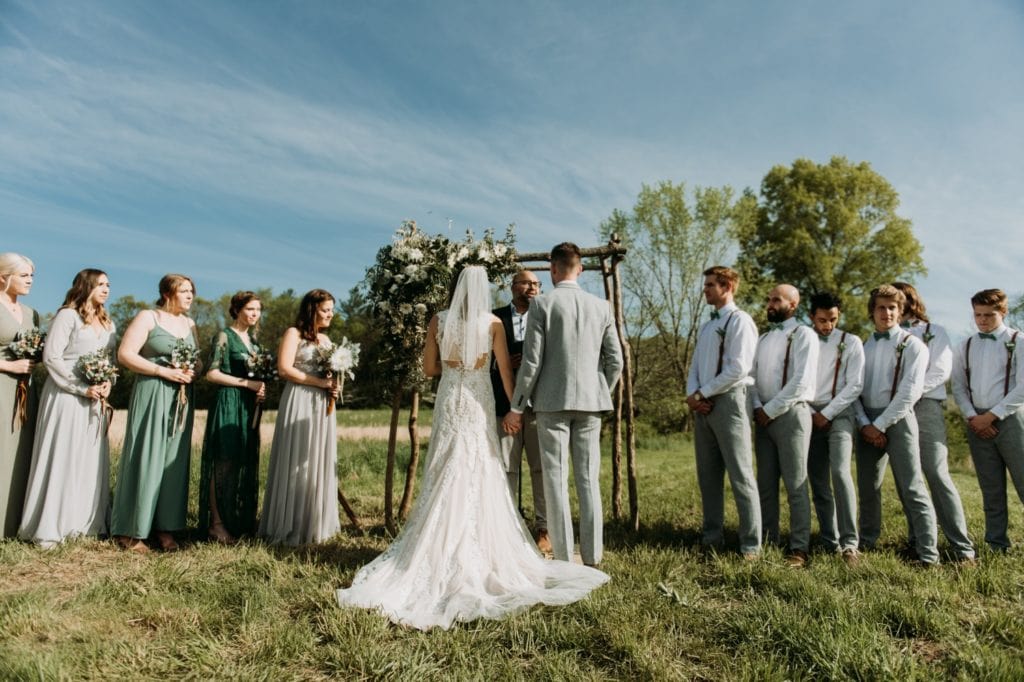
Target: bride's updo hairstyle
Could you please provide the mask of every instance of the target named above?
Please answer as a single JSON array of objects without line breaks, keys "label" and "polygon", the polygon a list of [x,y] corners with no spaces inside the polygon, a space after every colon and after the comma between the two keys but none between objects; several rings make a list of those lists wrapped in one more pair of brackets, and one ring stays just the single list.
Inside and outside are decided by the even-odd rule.
[{"label": "bride's updo hairstyle", "polygon": [[163,276],[160,281],[158,286],[159,298],[155,303],[156,307],[165,308],[170,300],[186,282],[192,285],[193,292],[193,296],[198,296],[197,290],[194,282],[191,277],[182,274],[170,273]]},{"label": "bride's updo hairstyle", "polygon": [[306,293],[301,300],[294,326],[299,332],[302,339],[315,343],[318,342],[316,324],[317,309],[325,301],[331,301],[332,303],[336,300],[330,292],[323,289],[315,289]]},{"label": "bride's updo hairstyle", "polygon": [[0,292],[6,293],[10,285],[10,276],[16,274],[21,268],[28,267],[34,271],[34,263],[27,257],[17,253],[11,252],[0,253],[0,278],[2,278],[2,287],[0,287]]},{"label": "bride's updo hairstyle", "polygon": [[87,313],[91,313],[91,317],[97,319],[105,328],[110,329],[111,319],[104,305],[100,305],[91,311],[86,309],[93,291],[96,287],[101,276],[107,276],[104,271],[92,268],[86,268],[77,273],[73,281],[71,288],[67,291],[62,308],[70,308],[76,311],[84,323],[90,323],[91,319],[87,317]]}]

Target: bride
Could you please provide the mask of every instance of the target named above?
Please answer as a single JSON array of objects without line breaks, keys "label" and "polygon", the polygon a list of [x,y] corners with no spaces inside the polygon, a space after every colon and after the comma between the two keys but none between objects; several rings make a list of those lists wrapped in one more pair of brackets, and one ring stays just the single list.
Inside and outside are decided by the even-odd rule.
[{"label": "bride", "polygon": [[488,277],[485,268],[471,265],[461,272],[448,309],[430,320],[424,354],[424,372],[429,376],[441,375],[422,487],[406,524],[392,546],[357,573],[350,588],[336,590],[339,605],[373,608],[394,622],[424,630],[482,618],[503,618],[536,604],[563,605],[579,600],[610,578],[600,571],[570,562],[545,560],[537,549],[515,509],[508,488],[497,441],[493,397],[488,368],[489,353],[493,349],[507,394],[513,389],[511,368],[501,321],[490,313]]}]

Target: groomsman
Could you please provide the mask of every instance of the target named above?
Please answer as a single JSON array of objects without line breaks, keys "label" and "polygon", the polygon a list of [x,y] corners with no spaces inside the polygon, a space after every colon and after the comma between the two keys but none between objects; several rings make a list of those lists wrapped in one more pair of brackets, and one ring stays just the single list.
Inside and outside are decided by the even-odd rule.
[{"label": "groomsman", "polygon": [[758,558],[761,547],[761,518],[752,461],[750,420],[747,393],[754,380],[750,375],[757,343],[757,329],[751,317],[736,306],[733,300],[739,284],[739,274],[728,267],[716,266],[705,270],[703,290],[706,302],[714,308],[710,319],[700,327],[689,371],[687,386],[687,403],[695,417],[695,446],[698,481],[701,494],[703,515],[702,544],[715,548],[721,547],[724,541],[724,475],[728,473],[738,512],[740,551],[746,559]]},{"label": "groomsman", "polygon": [[1005,552],[1009,549],[1006,488],[1006,474],[1008,470],[1020,499],[1024,502],[1024,365],[1018,358],[1024,335],[1004,325],[1004,318],[1008,311],[1007,295],[1000,289],[988,289],[977,292],[971,299],[975,323],[979,331],[966,339],[959,347],[954,359],[953,394],[967,423],[968,441],[982,495],[985,515],[985,541],[993,550]]},{"label": "groomsman", "polygon": [[[929,321],[924,303],[915,287],[908,283],[894,282],[893,286],[903,292],[906,298],[902,314],[901,327],[923,341],[928,350],[928,363],[924,378],[923,393],[914,410],[918,424],[921,467],[930,492],[938,523],[948,541],[955,560],[966,563],[974,563],[975,551],[968,534],[965,515],[959,493],[949,473],[947,437],[944,410],[947,396],[945,386],[951,375],[953,364],[953,351],[946,329]],[[911,549],[916,543],[908,516],[908,544]]]},{"label": "groomsman", "polygon": [[881,490],[887,460],[891,465],[902,504],[910,520],[916,542],[917,562],[924,567],[938,564],[935,513],[922,475],[917,422],[913,408],[921,396],[928,359],[927,349],[919,339],[898,327],[906,296],[892,285],[882,285],[871,292],[868,309],[876,330],[865,344],[865,381],[860,401],[856,405],[861,436],[857,452],[857,467],[860,502],[860,532],[862,548],[874,548],[881,531]]},{"label": "groomsman", "polygon": [[[535,415],[531,405],[523,410],[523,428],[514,434],[507,434],[502,426],[501,421],[510,408],[509,399],[506,395],[496,364],[492,357],[491,377],[498,423],[498,434],[509,486],[513,499],[517,499],[522,512],[521,483],[521,468],[524,449],[529,467],[533,502],[536,539],[538,548],[546,554],[551,552],[551,544],[548,536],[542,470]],[[536,275],[529,270],[521,270],[513,276],[511,286],[512,300],[509,305],[497,308],[492,311],[503,323],[513,372],[517,373],[522,361],[522,351],[531,300],[540,293],[541,284]]]},{"label": "groomsman", "polygon": [[818,293],[811,297],[809,308],[813,328],[819,339],[816,393],[811,405],[812,430],[808,458],[808,474],[822,541],[829,551],[839,551],[848,566],[854,566],[859,562],[856,495],[851,469],[854,443],[857,439],[856,413],[854,406],[862,391],[864,379],[864,354],[862,341],[855,335],[837,328],[842,306],[839,298],[831,293]]},{"label": "groomsman", "polygon": [[755,444],[761,515],[766,540],[777,544],[780,540],[779,521],[780,512],[779,478],[785,483],[790,513],[789,551],[785,563],[794,568],[804,568],[808,557],[811,517],[807,477],[808,448],[811,435],[811,411],[807,403],[814,399],[819,342],[809,327],[798,324],[795,316],[800,298],[796,288],[788,284],[779,284],[769,292],[766,309],[770,329],[759,338],[752,372],[755,382],[751,398],[756,429]]},{"label": "groomsman", "polygon": [[612,409],[610,390],[618,380],[622,369],[621,347],[609,303],[580,289],[577,279],[583,270],[580,249],[574,244],[567,242],[555,246],[550,253],[550,271],[555,290],[532,301],[523,350],[523,356],[509,413],[504,418],[506,432],[513,433],[522,427],[523,413],[531,402],[536,413],[538,435],[541,453],[548,526],[554,558],[569,561],[574,545],[573,529],[568,494],[568,470],[571,457],[580,511],[580,553],[584,564],[595,566],[601,561],[603,549],[603,517],[599,482],[601,413]]}]

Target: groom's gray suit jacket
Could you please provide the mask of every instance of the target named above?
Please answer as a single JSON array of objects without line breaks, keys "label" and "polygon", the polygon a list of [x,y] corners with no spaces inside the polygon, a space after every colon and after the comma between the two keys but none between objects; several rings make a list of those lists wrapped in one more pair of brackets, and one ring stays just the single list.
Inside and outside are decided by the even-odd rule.
[{"label": "groom's gray suit jacket", "polygon": [[550,292],[532,299],[524,341],[523,356],[512,401],[512,408],[522,413],[530,399],[535,412],[577,411],[599,412],[613,409],[609,390],[619,379],[623,365],[620,345],[609,303],[584,291],[573,281],[562,281]]}]

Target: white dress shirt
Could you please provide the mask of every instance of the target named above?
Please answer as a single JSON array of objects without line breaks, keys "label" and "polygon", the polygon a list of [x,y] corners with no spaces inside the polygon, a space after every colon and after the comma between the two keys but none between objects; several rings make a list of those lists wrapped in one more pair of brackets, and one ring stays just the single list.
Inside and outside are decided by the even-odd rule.
[{"label": "white dress shirt", "polygon": [[1015,330],[1002,325],[993,332],[995,339],[982,338],[977,333],[970,336],[970,392],[967,385],[965,356],[967,341],[962,342],[955,355],[952,381],[954,397],[963,415],[968,418],[990,411],[1000,420],[1014,413],[1024,405],[1024,364],[1019,361],[1019,355],[1024,349],[1024,333],[1019,333],[1014,343],[1010,370],[1009,391],[1004,395],[1008,347]]},{"label": "white dress shirt", "polygon": [[923,341],[929,351],[929,361],[924,380],[922,397],[941,400],[945,400],[947,396],[945,385],[952,373],[953,363],[953,351],[950,339],[944,327],[933,323],[927,323],[916,320],[909,320],[909,326],[902,327]]},{"label": "white dress shirt", "polygon": [[[718,310],[719,318],[706,321],[700,328],[688,375],[687,388],[688,395],[698,391],[707,398],[724,393],[738,386],[751,385],[754,381],[750,375],[757,344],[757,330],[752,318],[733,303],[729,303]],[[721,372],[716,375],[720,347],[723,347]]]},{"label": "white dress shirt", "polygon": [[524,313],[519,313],[514,303],[510,304],[511,314],[511,319],[514,341],[519,342],[524,341],[526,327],[528,320],[529,307]]},{"label": "white dress shirt", "polygon": [[[814,399],[819,340],[811,328],[798,324],[794,316],[781,323],[780,327],[771,330],[759,338],[752,373],[755,380],[755,387],[751,399],[754,408],[762,408],[769,417],[774,419],[782,415],[799,402],[808,402]],[[783,375],[786,365],[787,346],[789,358],[787,375],[783,385]]]},{"label": "white dress shirt", "polygon": [[[835,329],[825,340],[818,339],[818,356],[816,394],[812,403],[823,407],[818,411],[830,422],[840,415],[859,398],[864,385],[864,353],[862,340],[854,334],[848,333]],[[837,378],[836,371],[837,356],[839,356],[839,372]],[[833,382],[835,382],[835,395],[833,396]],[[839,345],[844,345],[840,352]]]},{"label": "white dress shirt", "polygon": [[[915,405],[922,396],[923,383],[928,361],[928,351],[922,341],[898,326],[889,330],[888,336],[878,339],[872,334],[864,345],[865,363],[865,380],[860,400],[855,405],[860,426],[872,424],[882,432],[911,414]],[[900,375],[896,391],[892,394],[893,379],[901,345]],[[873,422],[866,415],[864,408],[885,409]]]}]

